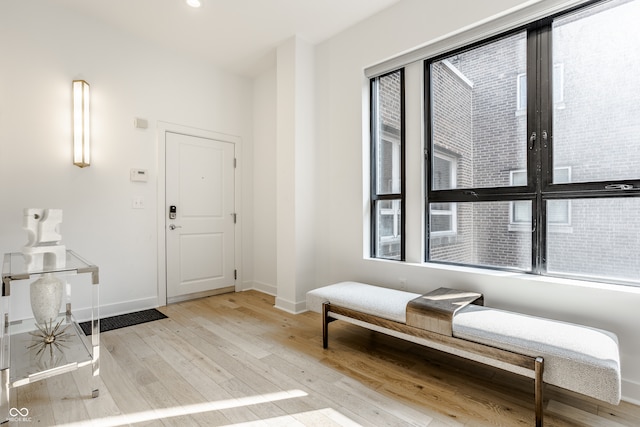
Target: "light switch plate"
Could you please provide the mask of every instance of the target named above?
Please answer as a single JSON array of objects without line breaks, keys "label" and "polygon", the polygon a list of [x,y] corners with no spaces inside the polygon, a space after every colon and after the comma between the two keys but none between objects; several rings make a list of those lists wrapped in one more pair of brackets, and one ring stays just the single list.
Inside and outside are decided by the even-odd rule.
[{"label": "light switch plate", "polygon": [[130,180],[133,182],[147,182],[148,180],[148,171],[145,169],[131,169],[130,172]]}]

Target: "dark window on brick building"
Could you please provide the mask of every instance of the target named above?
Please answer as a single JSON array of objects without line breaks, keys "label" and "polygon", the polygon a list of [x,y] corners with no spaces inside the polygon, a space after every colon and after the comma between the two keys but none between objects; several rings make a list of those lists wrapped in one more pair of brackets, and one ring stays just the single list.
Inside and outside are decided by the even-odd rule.
[{"label": "dark window on brick building", "polygon": [[[640,69],[640,33],[636,29],[640,8],[640,0],[616,0],[593,4],[532,23],[523,28],[425,61],[426,197],[426,261],[469,265],[629,284],[640,285],[640,217],[637,213],[640,206],[640,101],[640,75],[634,71]],[[444,150],[455,163],[455,180],[441,154]],[[445,229],[451,236],[443,239]]]},{"label": "dark window on brick building", "polygon": [[402,214],[404,205],[404,109],[404,70],[398,70],[371,80],[371,202],[371,253],[373,257],[397,260],[404,260],[404,223]]}]

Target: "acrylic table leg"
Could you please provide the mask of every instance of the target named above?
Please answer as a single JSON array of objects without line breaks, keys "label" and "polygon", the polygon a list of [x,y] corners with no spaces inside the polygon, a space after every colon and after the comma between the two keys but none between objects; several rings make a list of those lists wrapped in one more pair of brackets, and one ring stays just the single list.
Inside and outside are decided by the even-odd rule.
[{"label": "acrylic table leg", "polygon": [[0,419],[0,423],[5,423],[9,421],[9,413],[10,409],[9,407],[10,403],[10,399],[9,372],[9,368],[0,371],[1,388],[2,387],[0,399],[0,408],[1,414]]}]

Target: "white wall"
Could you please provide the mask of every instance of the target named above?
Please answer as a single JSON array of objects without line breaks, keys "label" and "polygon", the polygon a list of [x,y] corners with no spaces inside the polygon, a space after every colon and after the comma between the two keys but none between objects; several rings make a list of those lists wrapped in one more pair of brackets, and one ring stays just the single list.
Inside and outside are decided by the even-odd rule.
[{"label": "white wall", "polygon": [[[600,286],[574,281],[565,281],[506,273],[493,273],[479,270],[366,259],[367,250],[364,244],[363,224],[367,219],[366,177],[367,163],[362,156],[369,151],[366,140],[368,134],[367,105],[363,105],[363,96],[368,90],[368,84],[363,72],[364,68],[524,2],[516,0],[460,1],[458,6],[452,7],[450,2],[427,2],[419,0],[403,0],[398,4],[316,47],[317,137],[317,181],[319,188],[316,199],[316,207],[321,214],[317,222],[317,286],[344,280],[356,280],[396,288],[400,287],[400,278],[406,279],[409,291],[424,292],[443,286],[484,292],[486,305],[600,327],[615,332],[620,340],[623,380],[623,394],[626,399],[640,402],[640,341],[637,330],[637,311],[640,306],[640,289],[616,286]],[[420,167],[421,155],[417,144],[418,151],[406,155],[412,167]],[[416,200],[408,201],[414,213],[422,208],[419,195]]]},{"label": "white wall", "polygon": [[[95,20],[79,16],[49,2],[28,0],[5,0],[0,5],[0,198],[0,252],[18,252],[27,239],[22,227],[22,211],[24,207],[63,208],[62,242],[99,266],[101,287],[100,295],[103,315],[157,306],[157,219],[158,163],[156,124],[163,121],[242,137],[239,155],[249,161],[252,136],[252,81],[219,70],[212,66],[156,47]],[[92,89],[92,165],[82,170],[71,163],[71,81],[77,78],[87,79]],[[129,182],[130,168],[142,168],[149,170],[149,180],[146,184]],[[133,128],[134,116],[149,120],[149,130]],[[132,210],[132,197],[143,197],[145,209]],[[74,300],[75,312],[89,306],[89,299]],[[241,213],[243,201],[237,200],[237,208]]]},{"label": "white wall", "polygon": [[277,50],[276,145],[276,192],[277,288],[276,307],[295,313],[306,310],[305,296],[307,291],[313,288],[313,278],[315,274],[314,203],[315,186],[314,162],[315,146],[313,125],[314,121],[313,109],[315,100],[313,75],[314,55],[313,46],[298,37],[292,37],[280,45]]},{"label": "white wall", "polygon": [[252,283],[247,285],[272,295],[277,295],[276,232],[276,118],[277,101],[276,78],[276,68],[271,68],[254,80],[254,115],[253,132],[254,136],[253,165],[253,239],[251,248],[254,256]]}]

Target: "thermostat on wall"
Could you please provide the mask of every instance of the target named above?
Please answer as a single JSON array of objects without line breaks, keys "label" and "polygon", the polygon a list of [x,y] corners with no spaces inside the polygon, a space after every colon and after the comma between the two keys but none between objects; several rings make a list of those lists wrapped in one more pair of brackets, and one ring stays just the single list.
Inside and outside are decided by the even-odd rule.
[{"label": "thermostat on wall", "polygon": [[140,182],[147,182],[148,180],[148,171],[145,169],[131,169],[130,172],[130,179],[131,181]]}]

